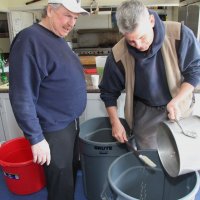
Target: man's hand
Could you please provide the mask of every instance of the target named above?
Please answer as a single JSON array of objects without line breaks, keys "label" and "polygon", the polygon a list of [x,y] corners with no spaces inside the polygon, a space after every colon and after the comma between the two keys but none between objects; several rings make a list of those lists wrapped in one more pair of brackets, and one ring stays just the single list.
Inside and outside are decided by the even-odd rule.
[{"label": "man's hand", "polygon": [[168,116],[170,120],[179,120],[182,116],[181,117],[181,112],[178,106],[182,100],[183,100],[189,95],[193,92],[194,88],[195,87],[190,84],[185,82],[181,85],[179,92],[176,97],[173,98],[167,105]]},{"label": "man's hand", "polygon": [[116,121],[116,122],[112,124],[112,136],[117,140],[122,143],[125,143],[123,142],[128,141],[126,134],[126,132],[123,126],[120,121]]},{"label": "man's hand", "polygon": [[40,142],[31,146],[33,157],[33,162],[38,164],[43,165],[45,162],[48,166],[50,163],[51,158],[49,145],[45,139]]},{"label": "man's hand", "polygon": [[181,116],[181,113],[178,107],[178,103],[173,99],[167,104],[168,118],[173,121],[175,120],[179,120]]},{"label": "man's hand", "polygon": [[116,106],[106,107],[109,116],[112,127],[112,136],[117,140],[122,143],[129,140],[127,140],[126,131],[121,123],[117,113],[117,108]]}]

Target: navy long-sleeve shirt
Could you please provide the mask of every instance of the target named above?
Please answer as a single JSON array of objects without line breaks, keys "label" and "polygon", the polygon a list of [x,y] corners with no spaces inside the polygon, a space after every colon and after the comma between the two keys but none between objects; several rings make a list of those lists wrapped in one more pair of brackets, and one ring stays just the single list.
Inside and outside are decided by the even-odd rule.
[{"label": "navy long-sleeve shirt", "polygon": [[9,91],[10,99],[14,114],[19,125],[25,135],[30,141],[33,144],[37,143],[44,139],[43,132],[49,132],[59,130],[66,127],[70,122],[79,117],[84,110],[86,105],[86,86],[82,66],[76,54],[73,53],[64,39],[57,36],[53,33],[38,24],[35,24],[30,27],[23,30],[17,35],[12,44],[9,59],[9,63],[10,67],[9,76],[10,87]]},{"label": "navy long-sleeve shirt", "polygon": [[[161,48],[164,38],[164,25],[155,12],[151,11],[149,13],[154,14],[156,22],[154,29],[154,39],[150,51],[146,52],[141,52],[127,44],[129,52],[134,56],[135,60],[135,90],[134,92],[135,98],[138,98],[148,105],[153,106],[161,106],[165,105],[170,101],[172,97],[171,97],[167,83],[164,64],[161,52]],[[181,25],[181,39],[177,47],[178,61],[181,73],[184,79],[183,81],[189,83],[195,87],[200,83],[200,45],[192,32],[187,26]],[[117,66],[112,53],[108,57],[106,63],[102,80],[99,87],[101,92],[101,99],[105,102],[106,107],[113,106],[117,106],[117,99],[121,93],[125,88],[125,76],[123,71]]]}]

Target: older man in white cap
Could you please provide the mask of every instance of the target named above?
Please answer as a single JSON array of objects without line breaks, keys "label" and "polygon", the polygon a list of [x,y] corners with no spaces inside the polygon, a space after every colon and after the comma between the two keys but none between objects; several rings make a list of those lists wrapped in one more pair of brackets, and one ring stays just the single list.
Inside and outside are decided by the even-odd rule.
[{"label": "older man in white cap", "polygon": [[48,200],[74,200],[74,186],[75,164],[77,161],[77,139],[79,128],[78,118],[84,110],[86,105],[86,87],[82,67],[78,58],[72,51],[64,39],[73,28],[79,15],[82,14],[88,14],[88,12],[80,7],[76,0],[49,0],[42,19],[38,24],[35,24],[21,31],[15,38],[11,46],[9,61],[10,67],[10,100],[17,121],[25,136],[30,142],[32,146],[33,161],[44,166],[47,182]]}]

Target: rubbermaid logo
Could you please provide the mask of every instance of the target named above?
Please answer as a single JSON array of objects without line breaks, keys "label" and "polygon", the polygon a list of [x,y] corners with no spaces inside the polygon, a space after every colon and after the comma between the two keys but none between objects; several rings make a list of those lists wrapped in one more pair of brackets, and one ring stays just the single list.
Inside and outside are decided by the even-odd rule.
[{"label": "rubbermaid logo", "polygon": [[112,150],[112,146],[94,146],[94,149],[97,150],[106,150],[107,151],[108,150]]}]

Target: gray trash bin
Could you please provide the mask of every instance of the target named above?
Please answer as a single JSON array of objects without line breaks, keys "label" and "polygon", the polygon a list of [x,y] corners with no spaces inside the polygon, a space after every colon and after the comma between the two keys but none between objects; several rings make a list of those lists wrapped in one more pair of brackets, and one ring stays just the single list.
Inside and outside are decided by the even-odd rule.
[{"label": "gray trash bin", "polygon": [[105,186],[101,196],[102,196],[102,200],[195,200],[195,196],[199,190],[200,182],[199,174],[196,172],[190,173],[176,177],[171,177],[167,174],[163,168],[158,155],[157,151],[153,150],[140,150],[141,154],[145,155],[155,162],[157,166],[156,168],[151,168],[145,165],[131,152],[125,154],[116,159],[110,166],[108,172],[107,186]]},{"label": "gray trash bin", "polygon": [[[127,153],[128,150],[125,145],[118,142],[112,137],[111,125],[108,117],[97,117],[99,118],[94,118],[87,121],[81,124],[80,127],[79,141],[80,147],[80,157],[83,176],[84,191],[88,200],[101,200],[101,195],[103,188],[107,175],[110,164],[118,157],[123,154]],[[127,123],[126,123],[125,119],[120,119],[128,135],[130,132],[130,130]]]}]

